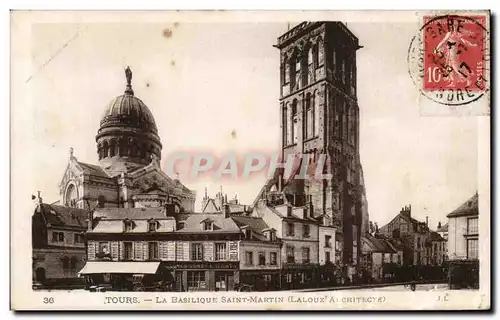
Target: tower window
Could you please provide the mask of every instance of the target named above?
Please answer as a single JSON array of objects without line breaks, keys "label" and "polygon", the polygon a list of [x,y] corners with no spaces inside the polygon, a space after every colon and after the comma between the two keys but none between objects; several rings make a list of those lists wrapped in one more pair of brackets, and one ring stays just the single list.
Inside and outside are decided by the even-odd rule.
[{"label": "tower window", "polygon": [[317,52],[318,60],[317,67],[319,67],[323,66],[324,62],[324,48],[322,39],[320,38],[317,44]]},{"label": "tower window", "polygon": [[313,98],[313,113],[314,119],[313,128],[314,136],[318,136],[319,134],[319,115],[320,107],[319,109],[320,96],[317,94],[315,94]]},{"label": "tower window", "polygon": [[295,144],[296,143],[298,142],[298,130],[297,132],[298,127],[297,108],[297,100],[294,100],[292,105],[291,120],[291,140],[290,142]]},{"label": "tower window", "polygon": [[284,83],[285,85],[289,84],[290,80],[290,64],[288,59],[287,58],[284,62]]},{"label": "tower window", "polygon": [[305,136],[306,138],[310,138],[314,136],[313,119],[313,108],[311,95],[308,92],[305,99],[306,107],[305,118],[306,116],[305,123],[306,123],[305,130],[306,128]]},{"label": "tower window", "polygon": [[301,71],[301,66],[302,62],[299,56],[297,56],[295,62],[295,70],[297,82],[300,86],[299,79]]},{"label": "tower window", "polygon": [[116,142],[115,140],[111,140],[109,154],[110,157],[114,157],[116,154]]}]

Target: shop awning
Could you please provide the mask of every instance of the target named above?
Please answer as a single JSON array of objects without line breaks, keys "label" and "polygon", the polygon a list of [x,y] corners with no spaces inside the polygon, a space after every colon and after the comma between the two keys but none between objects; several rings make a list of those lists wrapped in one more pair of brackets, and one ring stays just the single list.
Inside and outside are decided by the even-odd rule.
[{"label": "shop awning", "polygon": [[157,272],[160,262],[123,262],[101,261],[88,261],[79,273],[80,274],[91,274],[114,273],[137,274],[154,274]]}]

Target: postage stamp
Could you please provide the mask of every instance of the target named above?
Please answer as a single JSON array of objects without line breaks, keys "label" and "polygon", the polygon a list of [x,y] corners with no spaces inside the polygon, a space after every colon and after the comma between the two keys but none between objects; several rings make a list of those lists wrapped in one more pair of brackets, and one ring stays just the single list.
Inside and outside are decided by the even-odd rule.
[{"label": "postage stamp", "polygon": [[491,308],[490,275],[490,129],[488,113],[491,78],[489,12],[336,11],[332,12],[126,11],[12,11],[11,16],[11,215],[11,308],[15,310],[417,310],[483,310]]},{"label": "postage stamp", "polygon": [[447,113],[459,115],[473,114],[478,115],[489,115],[489,92],[490,88],[489,67],[489,14],[469,15],[462,13],[422,15],[422,26],[411,42],[408,55],[409,73],[422,96],[442,106],[434,106],[423,111],[428,114],[443,114]]}]

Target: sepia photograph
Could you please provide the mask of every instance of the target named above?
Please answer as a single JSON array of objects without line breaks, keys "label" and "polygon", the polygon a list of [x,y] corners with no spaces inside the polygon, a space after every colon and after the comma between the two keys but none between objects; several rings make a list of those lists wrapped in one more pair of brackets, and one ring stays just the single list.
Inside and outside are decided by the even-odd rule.
[{"label": "sepia photograph", "polygon": [[18,310],[175,310],[286,310],[373,309],[484,310],[490,308],[490,11],[418,11],[228,12],[11,11],[11,308]]}]

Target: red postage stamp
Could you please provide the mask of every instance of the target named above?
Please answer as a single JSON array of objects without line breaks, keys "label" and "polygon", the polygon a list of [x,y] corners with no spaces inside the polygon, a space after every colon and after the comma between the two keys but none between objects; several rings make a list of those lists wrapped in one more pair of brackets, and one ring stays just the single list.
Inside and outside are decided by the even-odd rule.
[{"label": "red postage stamp", "polygon": [[414,80],[418,80],[418,85],[422,95],[438,103],[452,106],[456,106],[468,104],[481,98],[489,90],[489,49],[488,45],[489,33],[486,27],[488,23],[488,15],[442,15],[438,16],[424,15],[419,35],[412,41],[409,54],[409,63],[412,58],[418,67],[410,71]]},{"label": "red postage stamp", "polygon": [[476,91],[483,91],[485,87],[485,80],[483,76],[484,58],[484,30],[482,26],[485,24],[485,17],[466,17],[448,16],[437,18],[428,16],[423,18],[426,24],[424,36],[425,55],[424,62],[425,69],[424,90],[436,90],[444,88],[449,88]]}]

